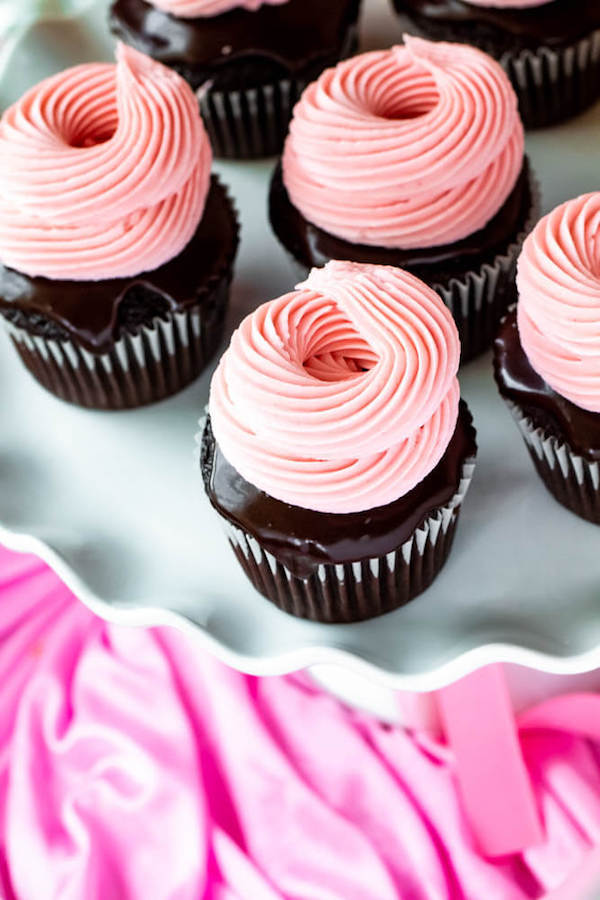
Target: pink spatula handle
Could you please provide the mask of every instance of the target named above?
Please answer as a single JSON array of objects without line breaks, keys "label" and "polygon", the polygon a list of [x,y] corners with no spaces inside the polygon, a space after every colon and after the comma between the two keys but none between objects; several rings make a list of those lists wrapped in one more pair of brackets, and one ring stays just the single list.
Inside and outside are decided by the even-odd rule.
[{"label": "pink spatula handle", "polygon": [[495,665],[486,667],[439,691],[437,697],[447,740],[454,752],[456,763],[456,774],[465,810],[482,852],[489,856],[500,856],[517,852],[542,840],[543,835],[532,787],[521,753],[511,700],[501,666]]}]

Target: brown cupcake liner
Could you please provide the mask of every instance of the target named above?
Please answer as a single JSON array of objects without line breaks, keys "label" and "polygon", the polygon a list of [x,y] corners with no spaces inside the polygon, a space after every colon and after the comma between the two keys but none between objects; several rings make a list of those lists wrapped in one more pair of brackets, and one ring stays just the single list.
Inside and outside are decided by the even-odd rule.
[{"label": "brown cupcake liner", "polygon": [[[287,78],[267,84],[241,90],[222,91],[202,88],[197,92],[202,116],[215,155],[222,158],[249,159],[277,155],[281,153],[294,107],[309,81],[301,78]],[[339,58],[344,58],[353,52],[357,45],[357,30],[354,26],[349,29]]]},{"label": "brown cupcake liner", "polygon": [[253,586],[280,609],[295,616],[324,623],[351,623],[377,616],[402,606],[421,593],[431,584],[445,563],[452,545],[462,502],[468,490],[476,461],[471,458],[464,462],[457,491],[448,503],[435,509],[401,546],[384,556],[337,564],[322,563],[309,577],[299,577],[262,546],[256,538],[226,520],[222,519],[232,549]]},{"label": "brown cupcake liner", "polygon": [[519,98],[520,113],[526,128],[545,127],[575,115],[584,110],[600,97],[600,30],[596,30],[579,41],[558,49],[543,47],[533,50],[525,49],[515,53],[507,52],[499,60],[507,73]]},{"label": "brown cupcake liner", "polygon": [[221,91],[209,90],[202,94],[199,99],[202,117],[215,155],[222,158],[247,159],[271,156],[281,152],[294,105],[307,84],[301,80],[285,79],[267,85],[241,90]]},{"label": "brown cupcake liner", "polygon": [[532,420],[518,405],[509,400],[505,400],[520,430],[537,472],[550,492],[558,502],[582,518],[600,525],[600,462],[591,461],[576,453],[570,445],[541,427],[536,426]]},{"label": "brown cupcake liner", "polygon": [[173,313],[164,318],[156,318],[151,325],[139,327],[135,333],[124,333],[107,353],[91,353],[74,340],[64,341],[36,336],[4,319],[5,327],[22,361],[39,383],[61,399],[88,408],[111,410],[134,408],[161,400],[181,390],[198,376],[219,345],[223,331],[231,277],[228,273],[212,286],[210,295],[187,310]]},{"label": "brown cupcake liner", "polygon": [[461,362],[465,363],[489,349],[496,335],[500,321],[510,305],[517,300],[515,278],[517,260],[525,239],[539,218],[540,212],[540,189],[536,178],[529,167],[529,187],[532,203],[525,225],[505,250],[488,263],[484,263],[477,270],[470,270],[460,277],[453,277],[446,284],[432,283],[432,287],[440,296],[452,314],[457,326],[461,343]]}]

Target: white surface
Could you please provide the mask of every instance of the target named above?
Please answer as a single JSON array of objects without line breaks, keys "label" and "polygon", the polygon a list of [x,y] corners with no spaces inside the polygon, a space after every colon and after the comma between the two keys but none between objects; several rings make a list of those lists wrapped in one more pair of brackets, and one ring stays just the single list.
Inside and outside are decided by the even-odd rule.
[{"label": "white surface", "polygon": [[[113,414],[89,412],[69,407],[44,392],[21,367],[3,334],[0,339],[0,539],[14,548],[37,551],[65,578],[82,600],[106,618],[137,624],[170,623],[189,631],[233,667],[261,674],[289,671],[317,663],[341,663],[397,688],[430,690],[490,661],[510,661],[554,672],[572,673],[600,667],[600,530],[563,510],[546,492],[536,476],[513,421],[495,391],[488,357],[467,366],[460,379],[479,431],[479,461],[450,560],[431,590],[404,609],[365,623],[348,626],[322,626],[285,616],[252,590],[236,562],[206,500],[193,454],[196,423],[207,399],[208,373],[180,396],[145,410]],[[230,328],[261,302],[289,289],[294,274],[269,229],[266,213],[266,189],[272,162],[216,165],[242,212],[242,243],[231,302]],[[600,120],[598,108],[569,124],[528,138],[529,151],[542,184],[545,208],[598,185],[597,154]],[[42,76],[77,61],[107,56],[102,8],[82,23],[39,26],[16,51],[0,90],[0,104],[5,104]],[[385,46],[402,33],[383,0],[368,0],[364,46]]]},{"label": "white surface", "polygon": [[[438,717],[439,713],[435,701],[436,694],[429,693],[416,695],[412,692],[399,691],[340,665],[319,664],[310,668],[310,674],[317,683],[348,705],[366,711],[380,720],[413,728],[422,729],[424,721],[443,729]],[[584,673],[564,675],[547,673],[516,665],[504,665],[503,670],[515,713],[519,713],[549,698],[563,694],[600,690],[600,669]]]}]

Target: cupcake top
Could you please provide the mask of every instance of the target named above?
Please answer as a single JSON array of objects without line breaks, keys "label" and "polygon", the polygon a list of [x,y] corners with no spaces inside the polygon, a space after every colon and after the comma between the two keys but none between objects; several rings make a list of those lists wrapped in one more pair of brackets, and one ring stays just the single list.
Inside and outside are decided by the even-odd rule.
[{"label": "cupcake top", "polygon": [[263,5],[277,5],[288,2],[290,0],[150,0],[151,5],[180,18],[210,17],[225,13],[235,8],[241,8],[251,11],[255,11]]},{"label": "cupcake top", "polygon": [[117,48],[117,64],[91,64],[74,67],[41,82],[7,110],[0,121],[0,260],[5,266],[30,276],[80,281],[127,277],[155,269],[178,255],[192,238],[202,217],[210,183],[211,151],[193,92],[178,74],[121,43]]},{"label": "cupcake top", "polygon": [[517,317],[521,343],[532,367],[556,392],[584,410],[600,413],[600,192],[593,192],[564,203],[542,218],[525,242],[518,263],[517,283],[519,294]]},{"label": "cupcake top", "polygon": [[240,324],[212,379],[209,408],[214,436],[226,460],[249,482],[279,501],[327,513],[357,512],[391,503],[414,488],[440,461],[456,428],[459,398],[458,371],[460,347],[456,327],[449,312],[436,293],[411,274],[396,268],[334,261],[316,270],[294,291],[259,307]]},{"label": "cupcake top", "polygon": [[404,46],[358,55],[325,72],[305,90],[295,109],[283,156],[283,180],[292,203],[310,222],[338,237],[356,243],[405,249],[431,247],[458,241],[484,227],[500,209],[514,187],[523,164],[524,136],[514,91],[501,66],[485,53],[466,45],[430,42],[406,35]]}]

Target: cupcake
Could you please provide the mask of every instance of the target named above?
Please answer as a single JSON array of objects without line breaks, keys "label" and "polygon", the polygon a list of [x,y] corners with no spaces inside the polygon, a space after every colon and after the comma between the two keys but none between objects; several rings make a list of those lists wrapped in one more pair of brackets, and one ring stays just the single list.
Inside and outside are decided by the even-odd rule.
[{"label": "cupcake", "polygon": [[495,344],[495,374],[499,389],[517,421],[534,464],[545,485],[558,501],[584,519],[600,525],[600,257],[598,239],[600,223],[600,191],[564,203],[542,219],[525,242],[519,261],[517,278],[519,301],[503,323]]},{"label": "cupcake", "polygon": [[475,45],[498,59],[506,71],[518,95],[521,114],[526,128],[547,126],[579,113],[600,97],[600,4],[594,0],[475,0],[392,0],[395,9],[425,36],[440,40],[455,40]]},{"label": "cupcake", "polygon": [[404,46],[360,55],[324,72],[303,94],[294,112],[281,163],[273,176],[270,195],[270,220],[277,237],[305,272],[333,258],[406,268],[435,289],[451,310],[459,330],[464,361],[489,347],[502,314],[515,298],[514,266],[523,238],[537,215],[537,192],[524,151],[524,137],[514,92],[504,72],[492,58],[470,46],[434,43],[406,36]]},{"label": "cupcake", "polygon": [[90,64],[69,69],[38,84],[4,114],[0,122],[0,315],[25,366],[43,386],[64,400],[91,408],[122,409],[157,401],[181,389],[200,373],[221,339],[238,234],[235,212],[224,188],[211,173],[211,151],[192,90],[177,74],[123,44],[117,50],[117,64]]},{"label": "cupcake", "polygon": [[325,69],[356,49],[356,29],[360,0],[328,0],[326,12],[321,0],[150,0],[116,0],[111,7],[111,29],[119,38],[178,71],[198,93],[202,113],[215,153],[222,157],[249,158],[278,154],[281,149],[293,107],[304,86]]},{"label": "cupcake", "polygon": [[259,307],[241,323],[212,380],[208,415],[201,438],[201,465],[207,496],[223,521],[236,556],[254,587],[287,613],[322,622],[354,622],[384,613],[404,604],[427,588],[440,571],[450,551],[461,506],[474,469],[475,434],[467,407],[460,401],[457,374],[460,346],[454,322],[437,294],[414,276],[398,268],[335,261],[312,273],[296,290]]}]

